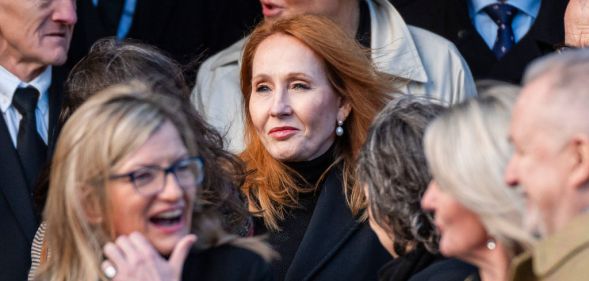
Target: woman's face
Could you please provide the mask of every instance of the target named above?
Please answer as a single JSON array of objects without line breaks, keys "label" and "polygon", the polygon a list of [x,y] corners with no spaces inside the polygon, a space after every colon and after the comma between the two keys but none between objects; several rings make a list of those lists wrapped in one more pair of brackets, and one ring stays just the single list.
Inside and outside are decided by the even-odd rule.
[{"label": "woman's face", "polygon": [[465,207],[448,193],[440,190],[435,180],[432,180],[429,185],[422,199],[422,207],[426,210],[434,212],[435,222],[441,236],[439,245],[441,254],[448,256],[462,258],[467,260],[470,255],[486,247],[487,234],[478,216],[470,210]]},{"label": "woman's face", "polygon": [[[161,254],[168,255],[180,239],[190,232],[191,214],[196,186],[185,189],[179,186],[177,181],[172,173],[167,173],[165,183],[161,192],[152,195],[146,196],[137,192],[129,178],[111,180],[107,186],[107,197],[111,206],[112,224],[116,235],[127,235],[133,232],[138,232],[144,235]],[[157,166],[166,168],[180,160],[189,156],[187,150],[174,126],[169,122],[165,122],[160,129],[147,140],[139,149],[123,160],[122,167],[113,173],[117,175],[130,173],[147,166]]]},{"label": "woman's face", "polygon": [[255,53],[252,65],[252,86],[249,104],[249,112],[256,131],[267,151],[276,159],[283,161],[307,161],[316,158],[328,150],[335,140],[335,131],[337,120],[344,121],[349,111],[349,106],[344,106],[342,99],[336,94],[328,81],[322,62],[316,54],[302,43],[293,37],[281,34],[275,34],[264,40],[258,47]]}]

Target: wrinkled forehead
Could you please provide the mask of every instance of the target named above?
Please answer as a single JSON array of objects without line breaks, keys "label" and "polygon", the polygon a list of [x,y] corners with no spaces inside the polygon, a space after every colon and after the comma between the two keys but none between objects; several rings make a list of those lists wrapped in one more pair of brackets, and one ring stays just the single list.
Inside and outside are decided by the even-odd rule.
[{"label": "wrinkled forehead", "polygon": [[518,140],[527,138],[527,135],[540,128],[536,125],[540,119],[544,118],[542,111],[545,107],[543,106],[545,93],[541,92],[546,90],[539,87],[533,82],[525,86],[520,93],[518,98],[512,109],[512,115],[510,123],[509,132],[512,141],[517,142]]}]

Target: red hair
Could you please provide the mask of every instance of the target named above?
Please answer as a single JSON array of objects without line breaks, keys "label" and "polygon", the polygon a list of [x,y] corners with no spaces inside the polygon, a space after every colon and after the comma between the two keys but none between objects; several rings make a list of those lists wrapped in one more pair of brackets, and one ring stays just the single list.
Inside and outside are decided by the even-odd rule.
[{"label": "red hair", "polygon": [[355,181],[355,159],[367,135],[368,129],[373,119],[389,100],[389,94],[395,91],[391,77],[377,71],[370,58],[370,54],[328,18],[310,15],[302,15],[273,22],[263,22],[255,28],[245,45],[241,68],[241,90],[244,96],[244,106],[246,114],[245,135],[246,149],[241,155],[251,173],[247,178],[242,188],[248,199],[252,212],[261,214],[267,227],[278,230],[278,221],[284,218],[285,207],[294,207],[298,205],[298,193],[308,191],[299,185],[288,167],[271,156],[262,143],[256,131],[249,113],[249,101],[252,89],[252,65],[257,48],[265,39],[277,33],[291,36],[304,44],[316,54],[323,62],[329,83],[340,97],[351,105],[351,111],[344,125],[346,134],[336,139],[336,162],[343,162],[344,186],[347,203],[354,215],[358,215],[366,205],[364,194],[361,187]]}]

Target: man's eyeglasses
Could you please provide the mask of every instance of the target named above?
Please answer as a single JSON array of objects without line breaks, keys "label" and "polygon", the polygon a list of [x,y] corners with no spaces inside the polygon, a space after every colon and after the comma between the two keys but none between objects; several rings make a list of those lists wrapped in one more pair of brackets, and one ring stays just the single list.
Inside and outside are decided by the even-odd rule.
[{"label": "man's eyeglasses", "polygon": [[186,190],[193,188],[195,188],[202,183],[204,176],[203,165],[203,159],[200,157],[189,157],[191,158],[182,159],[172,164],[167,168],[163,168],[155,165],[151,166],[146,166],[126,174],[114,175],[110,176],[111,180],[126,178],[133,184],[137,192],[143,195],[147,196],[156,194],[162,191],[165,187],[167,176],[170,172],[173,174],[179,186]]}]

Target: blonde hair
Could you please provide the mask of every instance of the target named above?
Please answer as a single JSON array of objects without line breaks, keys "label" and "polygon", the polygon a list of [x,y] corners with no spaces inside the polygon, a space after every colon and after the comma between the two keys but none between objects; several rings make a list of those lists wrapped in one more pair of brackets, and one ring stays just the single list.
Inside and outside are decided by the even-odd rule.
[{"label": "blonde hair", "polygon": [[376,70],[367,51],[361,48],[355,40],[347,35],[334,23],[324,16],[302,15],[273,22],[263,22],[252,33],[244,48],[241,70],[241,90],[244,96],[246,149],[241,155],[248,169],[253,172],[247,179],[242,189],[248,198],[251,211],[261,214],[267,227],[274,230],[278,229],[278,221],[284,218],[286,206],[298,206],[297,194],[306,190],[298,185],[293,173],[282,163],[271,156],[262,143],[254,127],[249,111],[249,100],[252,89],[251,81],[254,56],[258,46],[269,37],[275,34],[282,34],[290,36],[300,41],[310,49],[322,60],[328,81],[338,96],[351,105],[351,112],[344,123],[345,135],[336,139],[336,162],[343,162],[344,188],[347,203],[354,215],[358,215],[366,205],[364,193],[355,178],[355,159],[367,135],[368,129],[374,117],[384,106],[390,98],[388,94],[393,93],[392,78]]},{"label": "blonde hair", "polygon": [[[196,139],[199,137],[191,125],[190,120],[182,111],[182,100],[172,96],[153,92],[149,86],[137,81],[111,87],[94,95],[77,110],[66,123],[61,133],[52,163],[49,192],[44,215],[47,225],[45,240],[50,253],[45,263],[41,265],[34,279],[39,280],[61,281],[70,280],[108,280],[99,268],[102,260],[102,246],[115,238],[105,187],[112,172],[122,165],[122,161],[147,141],[164,123],[169,122],[173,124],[190,155],[200,155]],[[262,252],[268,248],[258,241],[248,243],[226,234],[215,216],[202,210],[200,202],[196,202],[194,206],[193,229],[209,231],[207,240],[213,240],[215,245],[236,241],[235,245],[259,245]],[[248,247],[255,250],[256,246]]]},{"label": "blonde hair", "polygon": [[432,175],[442,190],[446,191],[463,205],[478,215],[488,234],[504,245],[512,256],[531,244],[532,239],[522,227],[525,208],[523,198],[519,192],[505,184],[503,176],[512,151],[507,139],[507,135],[511,112],[519,88],[512,86],[502,85],[489,88],[476,98],[470,99],[456,106],[433,121],[426,131],[424,139],[425,153]]}]

